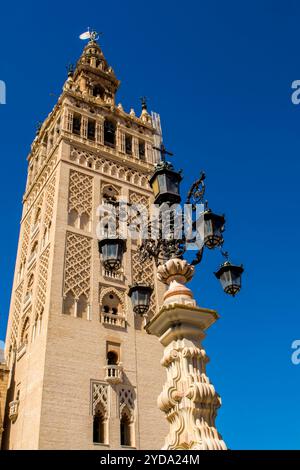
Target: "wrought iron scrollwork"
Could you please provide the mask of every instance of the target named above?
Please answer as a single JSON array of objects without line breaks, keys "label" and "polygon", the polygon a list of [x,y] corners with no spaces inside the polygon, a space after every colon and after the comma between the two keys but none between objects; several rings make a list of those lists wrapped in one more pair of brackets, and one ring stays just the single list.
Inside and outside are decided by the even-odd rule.
[{"label": "wrought iron scrollwork", "polygon": [[188,193],[186,204],[192,204],[193,208],[194,210],[196,206],[197,205],[195,204],[204,203],[205,185],[204,181],[205,181],[206,176],[204,172],[202,171],[198,180],[195,181],[192,185]]}]

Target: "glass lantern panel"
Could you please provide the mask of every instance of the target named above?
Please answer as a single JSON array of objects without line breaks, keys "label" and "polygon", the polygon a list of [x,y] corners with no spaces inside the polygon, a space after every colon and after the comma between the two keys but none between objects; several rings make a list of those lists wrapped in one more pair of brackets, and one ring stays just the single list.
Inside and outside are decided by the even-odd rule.
[{"label": "glass lantern panel", "polygon": [[178,181],[174,179],[171,177],[167,177],[167,188],[169,192],[173,193],[178,194],[179,189],[179,185]]},{"label": "glass lantern panel", "polygon": [[166,176],[165,174],[161,174],[157,176],[157,179],[159,187],[159,192],[162,193],[166,192],[167,191],[167,187]]}]

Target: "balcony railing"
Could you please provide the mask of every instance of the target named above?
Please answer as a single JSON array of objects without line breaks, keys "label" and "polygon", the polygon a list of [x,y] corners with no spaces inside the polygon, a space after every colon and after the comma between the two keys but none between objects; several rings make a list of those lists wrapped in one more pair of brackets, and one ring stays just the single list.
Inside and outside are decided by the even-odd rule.
[{"label": "balcony railing", "polygon": [[19,404],[19,400],[14,400],[9,403],[9,419],[13,422],[15,422],[18,416]]},{"label": "balcony railing", "polygon": [[110,383],[113,384],[121,383],[122,381],[123,372],[123,368],[121,364],[117,364],[119,365],[108,365],[104,367],[105,369],[105,380]]},{"label": "balcony railing", "polygon": [[124,281],[124,274],[121,272],[114,272],[107,270],[103,269],[103,276],[107,278],[119,281]]},{"label": "balcony railing", "polygon": [[101,323],[102,323],[109,326],[114,326],[124,328],[126,327],[126,319],[124,315],[115,314],[103,312],[100,313],[100,317]]}]

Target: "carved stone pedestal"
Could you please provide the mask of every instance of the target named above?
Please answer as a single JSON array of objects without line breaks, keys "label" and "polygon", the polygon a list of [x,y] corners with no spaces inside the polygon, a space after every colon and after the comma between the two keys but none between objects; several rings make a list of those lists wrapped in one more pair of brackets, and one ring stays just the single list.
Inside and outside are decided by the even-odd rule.
[{"label": "carved stone pedestal", "polygon": [[[159,312],[146,326],[147,333],[156,335],[165,348],[161,363],[167,370],[167,380],[158,399],[158,406],[165,413],[170,426],[169,434],[167,435],[163,449],[227,450],[226,445],[215,426],[215,421],[217,410],[221,404],[221,399],[210,382],[206,374],[206,366],[208,359],[201,343],[205,336],[204,331],[216,321],[218,317],[217,313],[213,310],[197,307],[190,290],[184,286],[185,276],[183,272],[187,273],[187,263],[182,260],[170,260],[162,267],[165,278],[159,273],[160,279],[169,281],[170,288],[165,295],[165,302]],[[176,280],[176,270],[180,272]]]}]

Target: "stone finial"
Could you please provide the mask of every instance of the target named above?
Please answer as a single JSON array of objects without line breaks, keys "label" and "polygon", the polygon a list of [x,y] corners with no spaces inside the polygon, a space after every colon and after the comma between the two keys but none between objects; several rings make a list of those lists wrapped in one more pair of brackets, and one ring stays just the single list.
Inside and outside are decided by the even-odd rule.
[{"label": "stone finial", "polygon": [[189,304],[195,305],[196,304],[191,290],[184,285],[192,279],[194,272],[194,267],[185,260],[176,258],[174,258],[159,266],[157,270],[157,277],[160,281],[170,286],[164,295],[164,304],[176,303]]}]

